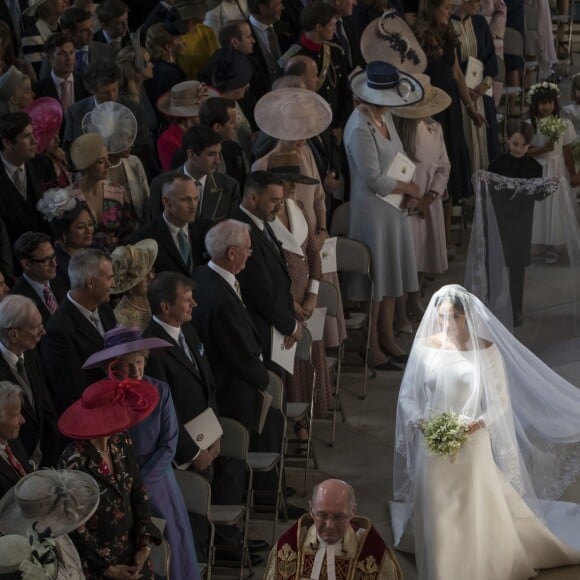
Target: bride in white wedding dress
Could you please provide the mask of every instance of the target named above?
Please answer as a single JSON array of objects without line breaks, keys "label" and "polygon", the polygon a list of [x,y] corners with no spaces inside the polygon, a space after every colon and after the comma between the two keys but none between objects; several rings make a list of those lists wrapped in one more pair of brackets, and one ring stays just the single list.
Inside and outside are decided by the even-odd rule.
[{"label": "bride in white wedding dress", "polygon": [[[417,334],[404,375],[398,400],[394,473],[395,502],[391,502],[391,517],[397,548],[414,550],[420,580],[524,580],[536,576],[539,569],[580,563],[580,508],[577,504],[555,501],[574,480],[580,469],[580,391],[551,370],[514,338],[477,298],[461,287],[445,286],[433,296]],[[420,424],[446,411],[455,411],[469,426],[469,439],[455,459],[427,454]]]}]

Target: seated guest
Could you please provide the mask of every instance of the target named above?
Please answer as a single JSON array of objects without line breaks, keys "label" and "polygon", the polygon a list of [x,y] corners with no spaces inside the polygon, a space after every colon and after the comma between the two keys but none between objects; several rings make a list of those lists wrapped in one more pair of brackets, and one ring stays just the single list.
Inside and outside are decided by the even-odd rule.
[{"label": "seated guest", "polygon": [[32,466],[22,444],[18,439],[21,426],[25,421],[21,413],[22,402],[21,388],[13,382],[5,381],[0,381],[0,497],[4,496],[20,479],[33,470]]},{"label": "seated guest", "polygon": [[54,184],[56,179],[51,161],[42,156],[36,156],[36,147],[30,117],[25,112],[0,115],[0,189],[3,193],[0,197],[0,215],[4,217],[9,240],[15,240],[25,231],[47,231],[47,226],[36,209],[36,204],[50,184]]},{"label": "seated guest", "polygon": [[42,323],[46,324],[51,315],[55,312],[59,304],[65,297],[66,289],[62,282],[56,278],[56,271],[57,261],[55,251],[50,236],[40,232],[26,232],[17,239],[13,248],[15,258],[22,270],[23,275],[17,279],[12,289],[12,294],[26,296],[34,302],[42,317]]},{"label": "seated guest", "polygon": [[60,146],[59,134],[62,126],[63,114],[62,106],[57,99],[50,97],[42,97],[35,100],[25,109],[30,117],[37,146],[37,154],[46,156],[51,160],[56,177],[56,186],[61,187],[66,187],[72,183],[72,176],[67,161],[66,155]]},{"label": "seated guest", "polygon": [[248,224],[229,219],[213,227],[206,235],[205,244],[211,259],[209,263],[196,269],[194,279],[197,284],[195,291],[195,300],[198,306],[193,313],[193,323],[205,347],[207,356],[215,376],[217,401],[222,415],[236,420],[245,426],[249,433],[253,431],[259,400],[257,390],[264,391],[270,382],[268,372],[261,358],[261,348],[260,339],[242,299],[236,275],[243,270],[252,250]]},{"label": "seated guest", "polygon": [[59,438],[56,429],[56,415],[47,385],[44,372],[36,346],[45,332],[40,314],[33,301],[23,296],[12,295],[6,298],[0,305],[0,380],[7,380],[18,384],[22,390],[22,412],[25,422],[21,429],[20,438],[28,457],[38,466],[53,466],[58,458],[60,447]]},{"label": "seated guest", "polygon": [[181,82],[185,81],[185,74],[176,63],[176,58],[184,48],[183,36],[185,31],[182,21],[174,21],[155,24],[148,29],[146,40],[146,45],[151,55],[153,62],[153,78],[145,82],[145,88],[152,105],[157,106],[159,98]]},{"label": "seated guest", "polygon": [[148,287],[155,274],[153,267],[158,253],[158,245],[156,241],[151,239],[145,239],[133,245],[119,246],[113,251],[112,256],[113,271],[115,276],[115,286],[111,294],[123,295],[114,310],[115,317],[118,324],[123,326],[138,328],[142,331],[147,327],[151,317],[151,311],[147,296]]},{"label": "seated guest", "polygon": [[90,356],[83,368],[91,368],[95,366],[126,365],[129,378],[142,383],[152,383],[159,392],[159,403],[151,415],[130,429],[134,452],[140,467],[143,481],[149,495],[153,515],[167,521],[164,533],[170,545],[171,553],[170,580],[199,579],[199,573],[193,537],[186,507],[174,473],[172,464],[178,439],[178,423],[170,390],[167,384],[144,375],[145,364],[151,350],[171,347],[171,343],[157,338],[142,338],[138,329],[119,326],[105,334],[105,349]]},{"label": "seated guest", "polygon": [[89,93],[85,87],[81,76],[75,73],[75,51],[72,39],[68,33],[54,33],[47,39],[44,48],[51,71],[46,76],[41,77],[34,90],[37,97],[51,97],[59,101],[65,113],[70,105],[89,96]]},{"label": "seated guest", "polygon": [[57,411],[62,412],[66,407],[79,398],[88,384],[101,377],[102,373],[82,373],[81,368],[83,363],[90,355],[102,348],[104,332],[115,326],[114,314],[108,303],[111,290],[114,285],[114,278],[110,256],[98,249],[87,249],[76,252],[71,258],[69,266],[71,289],[48,323],[41,347],[43,365]]},{"label": "seated guest", "polygon": [[85,203],[95,225],[94,237],[96,242],[104,248],[110,251],[125,240],[129,234],[133,232],[136,224],[131,218],[130,204],[125,190],[119,185],[110,181],[108,177],[110,164],[108,158],[108,152],[100,133],[87,133],[76,139],[71,146],[70,156],[74,166],[80,173],[80,180],[72,186],[72,194],[80,201]]},{"label": "seated guest", "polygon": [[100,25],[100,29],[93,34],[93,40],[107,45],[116,53],[122,48],[126,46],[130,46],[131,42],[128,26],[128,17],[129,7],[121,0],[104,0],[98,4],[96,12]]},{"label": "seated guest", "polygon": [[97,580],[103,578],[139,578],[153,580],[154,576],[150,563],[151,541],[158,533],[151,521],[149,500],[129,438],[125,431],[151,415],[160,400],[156,387],[145,381],[111,378],[90,385],[79,400],[66,409],[59,419],[59,428],[62,434],[73,440],[64,451],[59,460],[59,468],[82,471],[94,477],[99,487],[100,502],[95,512],[82,527],[71,533],[71,537],[79,553],[86,580]]},{"label": "seated guest", "polygon": [[16,67],[12,66],[4,73],[0,77],[0,114],[16,112],[22,112],[33,102],[34,94],[32,90],[30,77],[20,72]]},{"label": "seated guest", "polygon": [[179,173],[170,176],[162,186],[161,197],[164,209],[162,215],[152,220],[150,224],[142,228],[131,237],[132,242],[150,238],[158,241],[159,251],[154,265],[156,273],[165,271],[178,272],[190,277],[194,267],[205,262],[203,241],[205,233],[212,224],[205,220],[196,219],[198,200],[198,191],[193,180]]},{"label": "seated guest", "polygon": [[161,96],[157,102],[158,109],[169,120],[169,125],[158,139],[157,148],[159,159],[162,169],[167,172],[174,167],[173,160],[176,153],[183,145],[183,138],[185,133],[190,127],[199,124],[199,110],[201,105],[207,97],[207,91],[204,85],[197,81],[185,81],[171,87],[171,91]]},{"label": "seated guest", "polygon": [[388,548],[369,519],[355,515],[356,503],[353,488],[345,482],[335,479],[329,479],[315,486],[309,505],[310,513],[303,516],[281,536],[271,552],[264,577],[265,580],[273,580],[278,578],[288,561],[295,561],[299,568],[295,573],[296,578],[310,578],[315,562],[319,562],[323,569],[320,573],[321,577],[330,578],[338,574],[339,569],[345,571],[343,578],[347,580],[353,580],[358,577],[358,571],[373,566],[372,577],[384,580],[402,580],[403,575],[393,551]]},{"label": "seated guest", "polygon": [[157,216],[161,205],[161,187],[164,181],[170,176],[180,174],[192,179],[198,191],[198,200],[197,215],[201,218],[215,223],[228,218],[239,203],[239,184],[227,175],[215,171],[220,160],[221,146],[221,136],[209,127],[199,125],[190,127],[184,135],[183,145],[187,153],[187,158],[182,167],[157,177],[151,184],[151,212]]},{"label": "seated guest", "polygon": [[49,189],[37,205],[37,209],[50,224],[55,241],[54,246],[57,266],[56,277],[65,288],[70,289],[70,281],[68,273],[68,268],[71,256],[79,250],[90,248],[93,244],[94,223],[85,203],[74,198],[69,189]]}]

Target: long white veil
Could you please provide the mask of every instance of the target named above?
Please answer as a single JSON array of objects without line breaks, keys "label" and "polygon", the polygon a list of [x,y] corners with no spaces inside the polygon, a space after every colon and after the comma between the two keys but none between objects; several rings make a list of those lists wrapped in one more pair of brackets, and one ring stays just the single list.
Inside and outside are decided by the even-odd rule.
[{"label": "long white veil", "polygon": [[[507,480],[532,510],[542,518],[541,499],[558,499],[580,471],[580,422],[577,417],[580,406],[580,390],[555,373],[518,341],[478,298],[458,285],[448,285],[436,292],[430,302],[417,333],[401,384],[397,409],[394,463],[394,499],[404,504],[404,521],[395,540],[396,544],[413,513],[417,467],[423,453],[423,437],[416,424],[444,411],[454,411],[468,422],[480,421],[489,433],[494,461]],[[453,305],[452,313],[464,314],[469,337],[465,351],[452,349],[444,338],[454,331],[454,314],[442,316],[444,303]]]}]

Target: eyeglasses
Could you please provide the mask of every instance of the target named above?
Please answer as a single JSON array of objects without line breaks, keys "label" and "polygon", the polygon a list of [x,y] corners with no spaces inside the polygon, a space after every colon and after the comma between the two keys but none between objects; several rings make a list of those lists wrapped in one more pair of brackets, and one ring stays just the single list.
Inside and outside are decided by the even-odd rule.
[{"label": "eyeglasses", "polygon": [[52,255],[45,258],[39,259],[32,258],[28,258],[28,261],[38,264],[45,265],[45,266],[52,262],[56,263],[57,257],[56,259],[56,255]]},{"label": "eyeglasses", "polygon": [[352,517],[351,515],[340,513],[313,512],[312,513],[313,518],[319,521],[326,522],[331,520],[337,524],[343,523]]},{"label": "eyeglasses", "polygon": [[239,246],[233,246],[233,247],[241,249],[246,252],[248,256],[251,256],[253,253],[253,249],[251,248],[246,248]]}]

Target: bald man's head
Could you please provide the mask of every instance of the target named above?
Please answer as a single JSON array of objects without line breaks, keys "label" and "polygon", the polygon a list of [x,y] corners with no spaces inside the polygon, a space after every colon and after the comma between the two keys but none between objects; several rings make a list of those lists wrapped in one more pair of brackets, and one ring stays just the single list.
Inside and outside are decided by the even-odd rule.
[{"label": "bald man's head", "polygon": [[349,523],[354,515],[356,506],[354,491],[352,486],[341,480],[335,479],[328,479],[314,487],[313,493],[310,502],[310,512],[314,520],[318,535],[325,542],[331,544],[339,542],[343,537]]},{"label": "bald man's head", "polygon": [[284,69],[284,75],[295,75],[303,78],[306,88],[313,91],[317,91],[318,85],[318,70],[316,62],[311,58],[305,55],[295,55],[288,60]]}]

